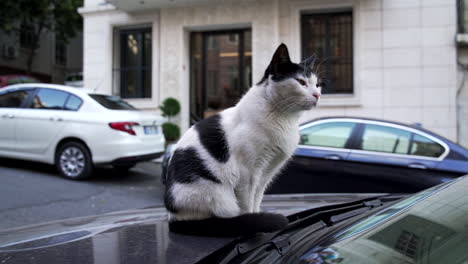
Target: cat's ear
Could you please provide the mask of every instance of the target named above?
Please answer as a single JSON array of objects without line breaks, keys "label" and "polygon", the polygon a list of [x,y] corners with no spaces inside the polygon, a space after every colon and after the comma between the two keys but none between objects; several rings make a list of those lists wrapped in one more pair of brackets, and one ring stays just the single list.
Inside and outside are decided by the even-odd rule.
[{"label": "cat's ear", "polygon": [[316,57],[315,56],[311,56],[305,59],[301,62],[299,63],[305,68],[311,70],[313,68],[316,61]]},{"label": "cat's ear", "polygon": [[274,65],[287,63],[291,63],[290,56],[289,58],[289,53],[287,47],[284,43],[281,43],[275,52],[271,61],[270,65]]},{"label": "cat's ear", "polygon": [[315,56],[312,56],[307,58],[301,62],[300,63],[304,69],[304,73],[307,77],[308,76],[313,72],[313,67],[315,66],[316,58]]}]

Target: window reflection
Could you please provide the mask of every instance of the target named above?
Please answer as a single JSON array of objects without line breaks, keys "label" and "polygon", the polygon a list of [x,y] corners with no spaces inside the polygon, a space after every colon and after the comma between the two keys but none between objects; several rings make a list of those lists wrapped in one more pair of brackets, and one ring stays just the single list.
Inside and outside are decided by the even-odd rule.
[{"label": "window reflection", "polygon": [[[466,220],[468,216],[468,198],[466,194],[468,183],[467,179],[462,179],[438,191],[432,189],[415,195],[402,201],[380,213],[355,224],[335,237],[335,241],[316,249],[312,249],[303,254],[300,258],[304,263],[321,256],[321,252],[327,250],[335,252],[334,256],[343,264],[360,264],[383,263],[395,264],[426,263],[445,263],[456,264],[468,263],[468,227]],[[362,225],[367,222],[374,223],[362,231]],[[381,219],[388,211],[391,216],[387,218]],[[397,209],[398,213],[392,213]]]},{"label": "window reflection", "polygon": [[23,90],[23,91],[10,92],[5,94],[0,95],[0,107],[5,108],[19,108],[26,98],[28,97],[29,91],[27,91]]},{"label": "window reflection", "polygon": [[38,93],[33,97],[32,103],[30,108],[41,109],[54,109],[56,110],[63,109],[66,100],[68,96],[68,93],[61,91],[49,89],[39,89]]},{"label": "window reflection", "polygon": [[232,30],[234,31],[216,32],[195,32],[191,34],[191,72],[190,76],[191,96],[191,114],[193,119],[201,119],[206,118],[236,104],[241,97],[250,87],[252,82],[251,72],[251,58],[252,54],[251,47],[251,30]]},{"label": "window reflection", "polygon": [[329,122],[316,125],[301,129],[300,134],[300,143],[304,145],[315,146],[331,147],[338,148],[344,148],[347,141],[356,123],[346,122]]}]

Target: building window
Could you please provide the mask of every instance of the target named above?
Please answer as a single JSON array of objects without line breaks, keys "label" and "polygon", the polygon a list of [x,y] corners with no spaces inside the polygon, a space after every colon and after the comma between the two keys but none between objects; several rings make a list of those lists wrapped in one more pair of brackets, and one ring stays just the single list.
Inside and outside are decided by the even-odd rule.
[{"label": "building window", "polygon": [[65,42],[60,40],[56,39],[55,46],[55,62],[58,66],[59,65],[65,66],[67,62],[67,46]]},{"label": "building window", "polygon": [[323,88],[322,93],[327,94],[353,94],[353,44],[352,11],[342,12],[303,14],[301,18],[302,56],[303,60],[315,54],[321,61],[317,64],[318,68],[316,70],[319,75],[325,82],[326,86]]},{"label": "building window", "polygon": [[119,93],[122,98],[151,98],[151,86],[152,78],[151,74],[152,62],[152,39],[151,28],[142,28],[136,29],[120,30],[118,35],[120,44],[120,59],[119,68],[115,71],[119,75],[120,83],[120,89]]},{"label": "building window", "polygon": [[191,68],[190,77],[190,100],[191,122],[208,117],[222,110],[235,105],[241,97],[250,87],[252,83],[252,64],[251,29],[235,30],[215,32],[194,32],[191,34],[190,45],[191,52],[190,57]]}]

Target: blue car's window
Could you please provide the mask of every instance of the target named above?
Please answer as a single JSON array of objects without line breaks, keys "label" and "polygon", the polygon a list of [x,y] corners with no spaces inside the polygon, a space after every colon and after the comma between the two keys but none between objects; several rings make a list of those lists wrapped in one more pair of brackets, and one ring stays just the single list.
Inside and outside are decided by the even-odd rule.
[{"label": "blue car's window", "polygon": [[363,135],[362,140],[362,144],[359,149],[369,151],[384,152],[391,153],[404,154],[408,154],[410,143],[411,136],[411,132],[396,128],[378,125],[370,124],[366,124]]},{"label": "blue car's window", "polygon": [[420,135],[415,134],[413,140],[410,152],[410,154],[414,155],[432,157],[439,157],[444,151],[444,147],[430,139],[422,136]]},{"label": "blue car's window", "polygon": [[344,148],[347,141],[353,129],[356,124],[352,122],[329,122],[311,126],[301,129],[300,133],[301,137],[301,145],[317,146],[339,148]]}]

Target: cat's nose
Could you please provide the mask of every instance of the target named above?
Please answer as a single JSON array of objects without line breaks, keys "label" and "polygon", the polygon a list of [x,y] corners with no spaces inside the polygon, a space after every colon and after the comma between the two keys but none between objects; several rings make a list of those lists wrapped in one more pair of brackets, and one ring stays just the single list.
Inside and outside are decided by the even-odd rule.
[{"label": "cat's nose", "polygon": [[318,100],[321,95],[321,93],[319,92],[313,92],[313,94],[312,95]]}]

